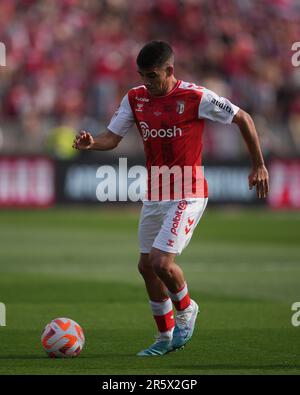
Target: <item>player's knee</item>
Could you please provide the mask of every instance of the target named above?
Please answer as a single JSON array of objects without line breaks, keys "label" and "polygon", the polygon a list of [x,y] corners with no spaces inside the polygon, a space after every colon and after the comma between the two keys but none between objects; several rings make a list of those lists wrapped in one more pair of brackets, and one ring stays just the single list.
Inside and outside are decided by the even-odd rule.
[{"label": "player's knee", "polygon": [[149,255],[149,259],[152,267],[155,273],[160,277],[165,275],[166,274],[171,274],[169,273],[173,271],[172,270],[169,259],[166,257],[160,254],[155,253]]},{"label": "player's knee", "polygon": [[138,265],[138,269],[141,275],[144,276],[148,274],[148,273],[153,271],[153,269],[151,266],[148,255],[148,253],[146,257],[146,254],[143,254],[140,258]]},{"label": "player's knee", "polygon": [[148,269],[146,265],[143,262],[139,261],[138,266],[139,273],[143,276],[147,273]]}]

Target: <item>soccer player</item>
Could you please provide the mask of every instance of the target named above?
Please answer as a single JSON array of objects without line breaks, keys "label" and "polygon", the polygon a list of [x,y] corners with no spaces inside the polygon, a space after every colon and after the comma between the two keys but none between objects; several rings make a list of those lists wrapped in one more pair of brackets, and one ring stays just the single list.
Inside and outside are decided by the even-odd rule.
[{"label": "soccer player", "polygon": [[[249,189],[256,188],[258,198],[265,198],[269,188],[268,172],[265,166],[258,136],[251,116],[228,100],[201,86],[176,79],[174,73],[174,53],[169,44],[162,41],[153,41],[146,44],[140,51],[137,57],[137,68],[144,85],[130,89],[124,97],[109,124],[106,131],[94,138],[90,133],[83,131],[75,138],[73,147],[80,150],[110,150],[116,147],[135,122],[143,141],[148,173],[148,193],[141,212],[139,227],[140,257],[138,267],[143,278],[149,296],[151,309],[158,328],[158,335],[155,342],[137,355],[142,356],[163,355],[171,351],[182,348],[192,337],[198,310],[198,304],[190,298],[187,284],[182,270],[175,262],[175,257],[187,246],[207,204],[207,182],[198,170],[201,166],[202,136],[205,120],[207,119],[225,124],[236,123],[247,145],[252,161],[252,169],[249,175]],[[169,194],[165,194],[164,189],[163,172],[153,177],[152,169],[162,168],[171,170],[169,180]],[[175,169],[182,170],[183,185],[189,177],[188,188],[175,186]],[[177,311],[174,319],[173,304]],[[185,173],[186,168],[192,171]]]}]

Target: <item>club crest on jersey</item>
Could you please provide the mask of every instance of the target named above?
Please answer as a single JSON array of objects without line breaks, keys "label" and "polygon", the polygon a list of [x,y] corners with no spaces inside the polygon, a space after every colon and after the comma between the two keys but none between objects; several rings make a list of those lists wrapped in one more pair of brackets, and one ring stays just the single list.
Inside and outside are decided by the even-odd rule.
[{"label": "club crest on jersey", "polygon": [[177,101],[176,113],[181,114],[184,112],[185,106],[185,102],[181,101]]}]

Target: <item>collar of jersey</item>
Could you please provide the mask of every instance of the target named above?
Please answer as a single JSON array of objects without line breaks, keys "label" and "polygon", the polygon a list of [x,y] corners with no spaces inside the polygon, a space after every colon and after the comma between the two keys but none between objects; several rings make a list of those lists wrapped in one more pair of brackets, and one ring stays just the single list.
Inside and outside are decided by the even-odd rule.
[{"label": "collar of jersey", "polygon": [[165,95],[161,96],[153,96],[149,95],[149,92],[148,94],[150,99],[151,97],[151,100],[156,100],[163,99],[167,97],[168,97],[174,93],[174,92],[178,87],[182,81],[181,80],[177,80],[176,84],[175,85],[169,93]]}]

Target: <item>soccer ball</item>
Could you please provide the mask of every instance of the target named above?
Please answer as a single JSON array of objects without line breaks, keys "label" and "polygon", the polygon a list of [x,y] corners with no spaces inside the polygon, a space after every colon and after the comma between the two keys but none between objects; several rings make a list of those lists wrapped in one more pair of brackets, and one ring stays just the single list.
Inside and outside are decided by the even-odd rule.
[{"label": "soccer ball", "polygon": [[42,346],[46,352],[50,357],[55,358],[76,357],[81,352],[85,342],[85,339],[83,331],[79,324],[71,319],[65,318],[58,318],[51,321],[45,328],[42,333],[41,338]]}]

